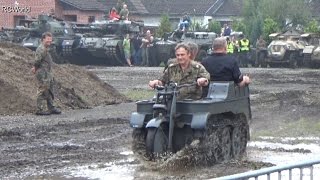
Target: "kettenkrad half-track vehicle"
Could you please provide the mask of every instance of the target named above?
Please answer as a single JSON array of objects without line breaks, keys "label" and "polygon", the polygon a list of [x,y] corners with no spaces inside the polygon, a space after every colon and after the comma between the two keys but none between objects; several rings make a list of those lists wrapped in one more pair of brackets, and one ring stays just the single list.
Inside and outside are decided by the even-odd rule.
[{"label": "kettenkrad half-track vehicle", "polygon": [[177,101],[176,97],[179,92],[179,88],[189,86],[193,86],[196,84],[191,84],[178,85],[174,83],[156,87],[156,96],[151,100],[143,100],[137,102],[137,111],[131,114],[130,125],[133,129],[133,153],[145,156],[151,159],[158,157],[162,154],[175,153],[190,145],[193,141],[199,141],[198,147],[203,157],[197,157],[210,162],[210,164],[227,160],[241,157],[246,151],[247,142],[250,138],[249,131],[249,122],[251,115],[249,92],[249,87],[238,87],[232,82],[211,82],[209,88],[207,96],[200,100],[192,100],[188,99]]}]

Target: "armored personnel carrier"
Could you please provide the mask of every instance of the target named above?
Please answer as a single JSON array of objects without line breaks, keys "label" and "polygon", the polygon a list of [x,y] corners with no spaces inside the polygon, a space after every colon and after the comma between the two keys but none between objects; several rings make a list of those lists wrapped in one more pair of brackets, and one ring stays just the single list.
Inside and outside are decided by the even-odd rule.
[{"label": "armored personnel carrier", "polygon": [[126,64],[124,54],[122,43],[125,35],[128,34],[133,35],[142,32],[143,22],[127,21],[121,21],[123,20],[115,21],[109,21],[106,20],[102,21],[98,21],[88,25],[84,27],[74,27],[75,32],[83,34],[80,41],[80,49],[84,52],[88,52],[91,56],[102,64],[109,65],[122,65]]},{"label": "armored personnel carrier", "polygon": [[305,33],[307,34],[302,34],[301,37],[307,41],[307,45],[304,47],[303,52],[303,63],[305,67],[312,68],[320,68],[320,34],[310,33]]},{"label": "armored personnel carrier", "polygon": [[265,57],[265,62],[261,62],[270,66],[271,67],[279,67],[283,66],[285,67],[296,68],[300,66],[302,66],[303,54],[303,50],[306,44],[305,40],[301,40],[300,36],[301,34],[295,31],[291,30],[281,34],[279,33],[273,33],[268,36],[274,39],[269,45],[268,48],[268,55],[266,59]]},{"label": "armored personnel carrier", "polygon": [[238,87],[232,82],[211,82],[209,88],[207,96],[200,100],[192,100],[188,99],[177,101],[176,96],[180,87],[193,86],[197,84],[184,84],[178,85],[175,83],[170,83],[165,86],[160,86],[156,87],[157,92],[155,97],[151,100],[143,100],[137,102],[137,111],[131,114],[130,125],[133,129],[133,150],[135,154],[153,159],[168,154],[175,153],[187,147],[194,142],[198,140],[197,152],[201,152],[197,159],[200,161],[206,161],[210,164],[240,157],[246,152],[246,148],[247,142],[250,138],[249,131],[249,121],[251,118],[251,112],[248,86],[244,87]]},{"label": "armored personnel carrier", "polygon": [[45,32],[51,32],[53,36],[53,41],[50,50],[53,60],[57,63],[65,63],[68,59],[73,58],[79,44],[79,38],[75,35],[73,31],[68,24],[62,21],[59,21],[50,16],[46,15],[39,15],[37,20],[28,21],[28,23],[26,26],[19,26],[13,29],[6,28],[2,30],[5,32],[18,33],[27,33],[21,40],[17,41],[24,47],[26,47],[32,50],[36,50],[39,45],[41,41],[41,35]]}]

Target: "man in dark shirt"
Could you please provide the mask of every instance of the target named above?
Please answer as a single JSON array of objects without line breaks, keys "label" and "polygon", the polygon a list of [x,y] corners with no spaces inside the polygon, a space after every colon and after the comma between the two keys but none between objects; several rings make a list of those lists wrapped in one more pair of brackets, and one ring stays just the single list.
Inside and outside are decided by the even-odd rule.
[{"label": "man in dark shirt", "polygon": [[218,38],[216,38],[213,42],[213,54],[207,57],[201,62],[206,69],[210,74],[211,78],[210,77],[211,81],[234,81],[234,83],[240,86],[243,86],[250,83],[250,78],[247,76],[243,76],[240,71],[238,64],[235,58],[232,56],[227,55],[227,45],[226,38],[222,37]]}]

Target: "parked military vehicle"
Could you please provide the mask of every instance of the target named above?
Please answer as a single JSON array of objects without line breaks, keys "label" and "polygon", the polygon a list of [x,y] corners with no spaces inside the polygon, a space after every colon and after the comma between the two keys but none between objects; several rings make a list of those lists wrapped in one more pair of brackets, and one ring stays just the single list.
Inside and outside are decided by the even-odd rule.
[{"label": "parked military vehicle", "polygon": [[156,96],[151,100],[143,100],[137,102],[137,111],[131,114],[130,125],[133,129],[133,150],[135,154],[147,157],[153,159],[166,154],[175,153],[183,149],[195,141],[199,142],[198,147],[203,157],[197,157],[199,161],[210,161],[209,164],[240,157],[245,153],[247,142],[250,138],[249,131],[249,121],[251,118],[251,112],[248,86],[244,87],[238,87],[232,82],[211,82],[209,88],[207,96],[200,100],[192,100],[188,99],[177,101],[176,97],[181,87],[186,87],[195,86],[195,84],[186,84],[178,85],[175,83],[170,83],[164,86],[156,86]]},{"label": "parked military vehicle", "polygon": [[304,34],[302,34],[301,37],[307,41],[307,45],[304,47],[303,52],[303,63],[305,67],[314,68],[320,68],[320,34],[308,33]]},{"label": "parked military vehicle", "polygon": [[51,32],[53,36],[53,41],[50,50],[53,60],[57,63],[65,63],[69,59],[73,58],[73,57],[77,52],[77,48],[79,44],[80,39],[75,35],[73,31],[67,23],[60,21],[56,20],[52,17],[47,15],[39,15],[37,20],[33,20],[29,21],[23,20],[24,24],[27,22],[26,26],[19,26],[13,29],[5,28],[3,30],[4,32],[18,34],[16,33],[25,34],[18,42],[24,47],[26,47],[32,50],[36,50],[39,45],[41,41],[41,35],[45,32]]},{"label": "parked military vehicle", "polygon": [[123,46],[122,45],[124,37],[127,34],[133,35],[142,32],[143,22],[128,21],[124,21],[120,20],[121,21],[105,21],[95,22],[84,27],[74,27],[75,32],[83,34],[80,41],[80,47],[81,51],[88,52],[91,56],[102,64],[111,65],[122,65],[126,64],[124,56]]},{"label": "parked military vehicle", "polygon": [[295,31],[291,30],[281,34],[279,33],[273,33],[268,36],[274,39],[268,46],[268,55],[266,59],[265,57],[265,62],[261,62],[270,66],[271,67],[280,67],[284,66],[285,67],[296,68],[300,66],[302,66],[303,62],[302,63],[303,57],[303,50],[306,44],[306,42],[302,40],[301,40],[300,36],[301,34]]},{"label": "parked military vehicle", "polygon": [[165,34],[163,38],[158,40],[155,40],[154,45],[154,47],[153,47],[156,53],[156,54],[155,58],[151,58],[151,61],[149,61],[151,67],[152,66],[159,66],[161,63],[162,61],[166,66],[168,59],[176,57],[175,56],[175,46],[177,45],[177,41],[175,41],[171,39],[169,39],[169,34]]},{"label": "parked military vehicle", "polygon": [[217,37],[217,34],[213,32],[188,32],[184,33],[180,31],[177,31],[173,33],[172,32],[171,39],[177,40],[175,41],[180,42],[192,42],[196,43],[199,47],[199,49],[198,53],[196,57],[196,60],[200,61],[207,55],[209,50],[211,49],[213,40]]}]

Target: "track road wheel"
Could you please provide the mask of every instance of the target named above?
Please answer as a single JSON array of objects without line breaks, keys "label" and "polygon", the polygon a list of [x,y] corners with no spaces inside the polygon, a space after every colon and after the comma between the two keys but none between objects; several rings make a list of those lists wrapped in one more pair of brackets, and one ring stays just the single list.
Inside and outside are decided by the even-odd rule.
[{"label": "track road wheel", "polygon": [[158,157],[167,152],[168,142],[168,132],[167,128],[162,125],[157,128],[148,128],[147,136],[146,141],[146,146],[147,156],[151,159]]},{"label": "track road wheel", "polygon": [[221,162],[226,161],[231,159],[232,155],[232,150],[231,133],[231,128],[227,126],[220,130],[219,129],[220,133],[218,134],[219,138],[218,149],[215,154],[215,157],[217,162]]},{"label": "track road wheel", "polygon": [[232,156],[237,159],[237,158],[241,158],[244,154],[246,152],[246,148],[248,139],[247,134],[248,136],[248,131],[247,127],[243,124],[240,124],[240,125],[233,128],[231,137],[233,138],[231,139],[232,145]]},{"label": "track road wheel", "polygon": [[303,61],[303,66],[307,68],[312,68],[311,58],[311,54],[304,54]]},{"label": "track road wheel", "polygon": [[295,53],[291,53],[289,57],[289,67],[293,69],[297,68],[298,66],[298,64]]}]

